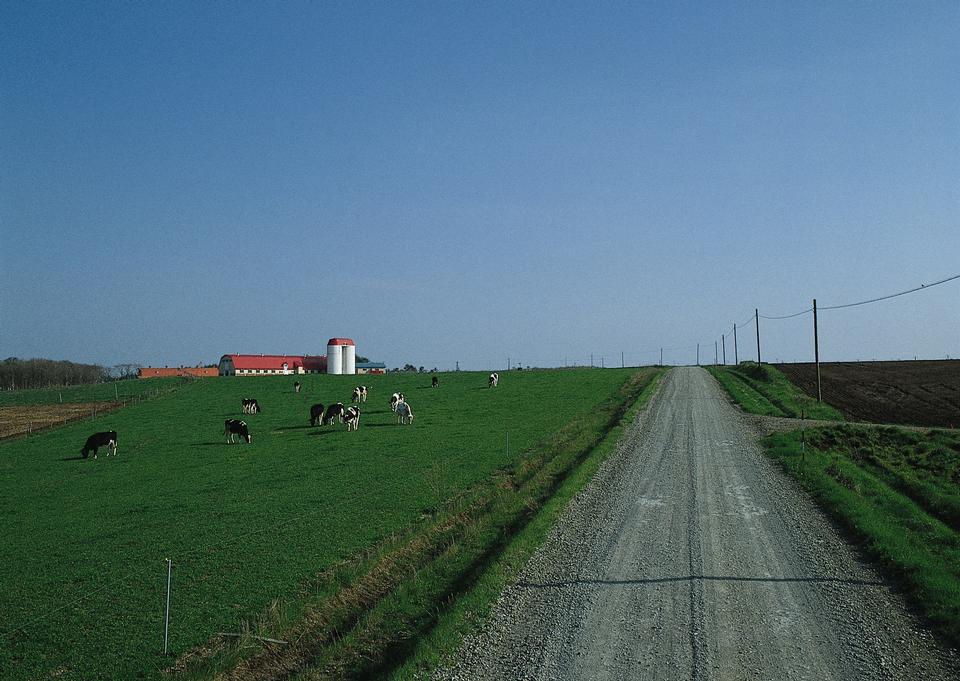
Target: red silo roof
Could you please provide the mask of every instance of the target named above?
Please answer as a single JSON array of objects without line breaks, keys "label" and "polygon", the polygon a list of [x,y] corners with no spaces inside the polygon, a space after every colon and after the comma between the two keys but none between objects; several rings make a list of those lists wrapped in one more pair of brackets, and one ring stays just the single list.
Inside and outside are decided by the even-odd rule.
[{"label": "red silo roof", "polygon": [[328,340],[327,346],[334,345],[347,346],[351,346],[356,345],[352,339],[346,338],[335,337]]}]

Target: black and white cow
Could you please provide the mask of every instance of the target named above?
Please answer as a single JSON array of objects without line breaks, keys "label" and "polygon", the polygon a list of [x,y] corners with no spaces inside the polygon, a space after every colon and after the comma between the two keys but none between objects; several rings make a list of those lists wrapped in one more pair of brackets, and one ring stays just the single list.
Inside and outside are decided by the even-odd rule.
[{"label": "black and white cow", "polygon": [[108,447],[110,451],[108,452],[107,457],[111,454],[116,455],[117,445],[117,431],[109,431],[107,432],[99,432],[92,435],[87,439],[85,444],[81,451],[82,458],[87,458],[92,451],[93,458],[97,459],[98,449],[101,447]]},{"label": "black and white cow", "polygon": [[432,382],[431,387],[434,388],[439,388],[439,381],[438,377],[434,376],[432,378]]},{"label": "black and white cow", "polygon": [[396,412],[397,410],[397,405],[405,401],[403,393],[394,393],[390,399],[390,410]]},{"label": "black and white cow", "polygon": [[257,400],[250,398],[244,398],[242,401],[242,407],[243,413],[250,414],[258,414],[261,410]]},{"label": "black and white cow", "polygon": [[323,422],[326,425],[332,424],[335,418],[341,423],[343,423],[344,417],[344,405],[338,402],[327,407]]},{"label": "black and white cow", "polygon": [[396,412],[398,419],[398,423],[411,425],[414,417],[410,405],[404,401],[398,403]]},{"label": "black and white cow", "polygon": [[348,432],[351,430],[358,430],[360,416],[361,414],[359,406],[352,405],[345,410],[344,417],[344,421],[347,425]]},{"label": "black and white cow", "polygon": [[494,388],[498,386],[499,378],[499,374],[495,372],[490,374],[488,381],[488,388]]},{"label": "black and white cow", "polygon": [[299,394],[301,390],[301,384],[298,380],[294,383],[294,387],[295,393]]},{"label": "black and white cow", "polygon": [[315,426],[322,422],[324,413],[324,404],[315,404],[310,407],[310,425]]},{"label": "black and white cow", "polygon": [[367,387],[362,385],[358,387],[360,394],[360,402],[366,402],[368,393]]},{"label": "black and white cow", "polygon": [[234,443],[236,435],[242,440],[251,443],[251,437],[248,430],[248,427],[245,421],[234,419],[227,419],[224,423],[224,434],[228,443]]}]

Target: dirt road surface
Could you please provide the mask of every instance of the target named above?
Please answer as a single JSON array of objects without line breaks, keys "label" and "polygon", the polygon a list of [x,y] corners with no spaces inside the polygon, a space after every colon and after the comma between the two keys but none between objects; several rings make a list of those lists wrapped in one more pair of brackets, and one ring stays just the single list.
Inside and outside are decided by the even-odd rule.
[{"label": "dirt road surface", "polygon": [[453,664],[436,675],[446,679],[960,679],[957,653],[942,649],[881,576],[863,562],[810,500],[764,456],[747,421],[727,400],[707,372],[694,367],[671,370],[658,393],[587,488],[571,502],[543,548],[532,558],[517,583],[503,592],[486,629],[465,641]]}]

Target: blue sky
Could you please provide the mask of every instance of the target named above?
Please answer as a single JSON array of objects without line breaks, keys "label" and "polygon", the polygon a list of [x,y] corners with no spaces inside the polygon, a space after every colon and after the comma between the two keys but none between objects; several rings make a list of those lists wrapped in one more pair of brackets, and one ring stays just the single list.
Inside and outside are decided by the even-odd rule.
[{"label": "blue sky", "polygon": [[[960,274],[960,3],[464,3],[106,4],[8,2],[0,6],[0,355],[170,365],[216,362],[223,353],[323,353],[328,336],[353,336],[361,353],[394,366],[497,368],[510,361],[543,366],[603,359],[608,364],[654,362],[662,345],[666,362],[693,363],[697,341],[707,346],[754,311],[776,315],[873,297]],[[820,315],[823,360],[960,356],[960,280],[891,301]],[[765,360],[812,360],[812,320],[761,321]],[[741,349],[756,341],[740,332]]]}]

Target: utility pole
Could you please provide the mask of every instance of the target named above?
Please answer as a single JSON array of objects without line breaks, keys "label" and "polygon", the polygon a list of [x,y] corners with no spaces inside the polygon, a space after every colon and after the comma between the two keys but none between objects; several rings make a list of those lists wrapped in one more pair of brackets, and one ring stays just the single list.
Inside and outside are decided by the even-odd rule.
[{"label": "utility pole", "polygon": [[624,353],[625,352],[621,351],[621,368],[623,368],[625,367],[624,358]]},{"label": "utility pole", "polygon": [[760,339],[759,328],[759,318],[758,309],[755,308],[756,333],[757,335],[757,357],[758,355],[757,363],[759,368],[761,364]]},{"label": "utility pole", "polygon": [[511,361],[509,356],[508,358],[508,368],[507,366],[508,371],[510,370],[511,366]]},{"label": "utility pole", "polygon": [[591,353],[590,358],[590,363],[591,369],[594,365],[593,353]]},{"label": "utility pole", "polygon": [[460,362],[456,361],[456,371],[459,372],[459,363]]},{"label": "utility pole", "polygon": [[660,366],[663,366],[663,349],[661,346],[660,351]]},{"label": "utility pole", "polygon": [[716,340],[715,342],[715,367],[719,362],[718,349],[718,345]]},{"label": "utility pole", "polygon": [[814,330],[815,352],[816,371],[817,381],[817,397],[818,403],[822,401],[820,368],[818,336],[818,330],[817,307],[816,299],[813,299],[813,312]]},{"label": "utility pole", "polygon": [[736,327],[736,323],[734,323],[734,343],[735,361],[734,363],[736,367],[739,364],[738,360],[737,336]]},{"label": "utility pole", "polygon": [[698,367],[700,363],[699,360],[699,349],[700,345],[701,344],[697,343],[697,359],[696,363]]},{"label": "utility pole", "polygon": [[725,344],[725,334],[722,334],[721,340],[722,344],[723,356],[723,365],[726,366],[727,362],[726,363]]}]

